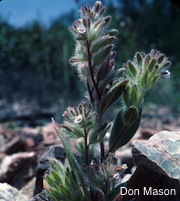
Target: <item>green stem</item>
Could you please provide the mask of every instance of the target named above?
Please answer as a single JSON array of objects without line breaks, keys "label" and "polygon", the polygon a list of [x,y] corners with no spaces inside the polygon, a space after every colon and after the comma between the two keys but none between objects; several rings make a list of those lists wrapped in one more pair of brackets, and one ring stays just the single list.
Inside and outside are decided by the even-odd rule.
[{"label": "green stem", "polygon": [[108,153],[113,152],[114,149],[120,139],[126,130],[128,126],[126,125],[124,125],[121,131],[113,144],[110,148]]}]

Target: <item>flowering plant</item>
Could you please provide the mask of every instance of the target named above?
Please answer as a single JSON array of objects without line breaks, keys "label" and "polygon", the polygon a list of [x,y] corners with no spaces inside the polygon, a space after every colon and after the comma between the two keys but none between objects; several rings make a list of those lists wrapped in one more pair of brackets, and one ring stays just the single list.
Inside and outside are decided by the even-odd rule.
[{"label": "flowering plant", "polygon": [[[160,78],[167,78],[169,75],[167,68],[171,63],[165,55],[154,49],[147,54],[137,52],[131,62],[130,60],[120,68],[115,68],[115,59],[116,53],[114,49],[118,31],[110,28],[111,16],[104,16],[105,6],[98,0],[91,9],[88,4],[80,9],[81,17],[73,25],[70,30],[74,37],[76,42],[74,56],[70,59],[70,63],[77,68],[78,75],[84,84],[87,90],[84,101],[77,106],[73,107],[68,107],[64,114],[64,122],[59,124],[53,120],[55,129],[62,141],[67,158],[64,165],[55,159],[51,159],[51,171],[44,176],[46,192],[53,201],[64,200],[68,200],[79,201],[84,200],[93,201],[97,200],[101,201],[113,201],[119,192],[119,188],[121,185],[119,177],[120,172],[127,168],[125,164],[118,164],[117,159],[113,156],[116,150],[127,143],[133,137],[139,126],[142,111],[145,92],[151,88]],[[106,112],[118,99],[122,99],[122,104],[118,113],[112,125],[107,122],[105,116]],[[76,143],[76,147],[78,154],[73,153],[68,141],[73,138]],[[105,146],[104,137],[110,131],[108,146]]]}]

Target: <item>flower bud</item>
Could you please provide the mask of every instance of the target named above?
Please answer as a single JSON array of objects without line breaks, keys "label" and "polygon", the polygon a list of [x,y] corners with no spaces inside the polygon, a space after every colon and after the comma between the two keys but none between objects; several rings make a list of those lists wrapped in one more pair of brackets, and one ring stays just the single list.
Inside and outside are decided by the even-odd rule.
[{"label": "flower bud", "polygon": [[156,64],[156,59],[152,59],[150,62],[148,67],[150,72],[151,72]]},{"label": "flower bud", "polygon": [[118,31],[117,29],[112,29],[107,33],[112,36],[113,36],[117,35]]},{"label": "flower bud", "polygon": [[116,37],[105,35],[107,36],[103,36],[96,41],[92,44],[92,52],[96,52],[97,51],[101,48],[107,45],[112,43],[112,42],[116,40]]},{"label": "flower bud", "polygon": [[101,1],[96,1],[96,2],[94,6],[94,12],[97,13],[98,13],[101,5],[102,5]]},{"label": "flower bud", "polygon": [[134,64],[130,61],[128,61],[128,65],[129,69],[133,76],[136,76],[137,74],[137,70]]},{"label": "flower bud", "polygon": [[149,65],[150,59],[151,58],[149,54],[145,56],[144,63],[144,67],[147,67]]},{"label": "flower bud", "polygon": [[161,54],[158,59],[158,63],[161,63],[165,57],[165,55],[163,54]]},{"label": "flower bud", "polygon": [[102,19],[105,21],[105,25],[106,25],[110,22],[111,18],[112,17],[108,16]]},{"label": "flower bud", "polygon": [[105,10],[105,6],[101,6],[103,7],[99,10],[99,13],[98,11],[99,16],[103,15],[103,14]]},{"label": "flower bud", "polygon": [[142,58],[141,53],[137,52],[135,56],[136,59],[138,64],[141,65],[142,63]]}]

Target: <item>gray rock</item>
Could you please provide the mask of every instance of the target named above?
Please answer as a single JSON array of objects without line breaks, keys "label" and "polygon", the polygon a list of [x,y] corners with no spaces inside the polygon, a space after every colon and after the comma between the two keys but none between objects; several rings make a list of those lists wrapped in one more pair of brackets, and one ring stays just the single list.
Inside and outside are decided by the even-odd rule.
[{"label": "gray rock", "polygon": [[165,174],[174,179],[176,179],[180,181],[180,132],[178,132],[162,131],[152,136],[149,140],[145,141],[136,140],[132,143],[134,147],[133,148],[132,150],[136,165],[137,164],[138,165],[142,163],[147,166],[152,168],[155,171],[160,171],[161,174]]},{"label": "gray rock", "polygon": [[[19,178],[23,177],[22,176],[21,174],[23,171],[25,167],[27,170],[27,166],[25,165],[29,164],[35,160],[35,152],[20,152],[9,156],[7,155],[5,156],[0,164],[0,181],[2,182],[6,182],[11,183],[15,175],[16,176],[19,172]],[[19,180],[21,180],[20,178]]]},{"label": "gray rock", "polygon": [[17,189],[13,187],[6,183],[0,183],[0,201],[28,201],[28,198],[20,193]]},{"label": "gray rock", "polygon": [[58,146],[52,145],[54,146],[50,146],[45,152],[40,159],[39,163],[37,167],[36,174],[36,183],[35,187],[34,194],[35,195],[39,193],[43,190],[43,178],[45,171],[49,169],[50,167],[49,157],[50,158],[56,158],[58,160],[62,162],[64,162],[66,157],[65,154],[64,149],[59,146]]}]

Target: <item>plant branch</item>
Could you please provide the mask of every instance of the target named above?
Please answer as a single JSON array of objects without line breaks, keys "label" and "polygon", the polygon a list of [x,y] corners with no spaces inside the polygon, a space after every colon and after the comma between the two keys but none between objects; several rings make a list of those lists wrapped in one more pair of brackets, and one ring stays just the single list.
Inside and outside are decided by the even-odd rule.
[{"label": "plant branch", "polygon": [[88,141],[88,134],[86,129],[84,129],[84,136],[85,150],[85,164],[88,165],[89,165],[89,161],[88,150],[89,146],[88,143],[87,139]]},{"label": "plant branch", "polygon": [[88,41],[86,41],[87,45],[88,60],[88,63],[91,77],[92,81],[93,84],[97,95],[98,100],[100,101],[100,94],[96,83],[94,77],[93,72],[93,68],[91,59],[93,59],[91,57],[90,44]]},{"label": "plant branch", "polygon": [[104,143],[103,140],[100,142],[101,156],[101,161],[102,163],[105,157]]},{"label": "plant branch", "polygon": [[95,100],[93,100],[92,91],[90,88],[89,79],[87,79],[86,82],[89,95],[91,103],[92,102]]},{"label": "plant branch", "polygon": [[122,136],[126,130],[127,129],[127,125],[124,125],[121,131],[116,139],[113,144],[110,148],[108,153],[113,152],[113,150]]}]

